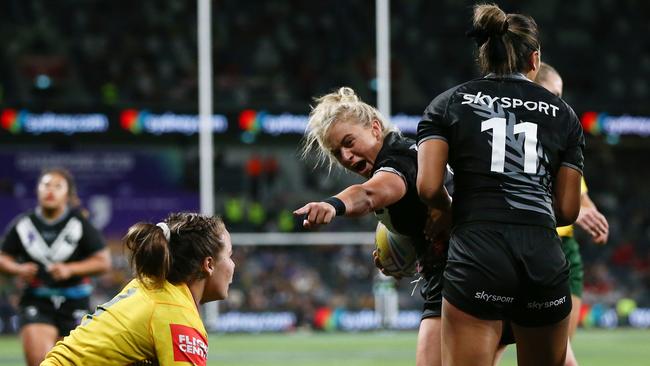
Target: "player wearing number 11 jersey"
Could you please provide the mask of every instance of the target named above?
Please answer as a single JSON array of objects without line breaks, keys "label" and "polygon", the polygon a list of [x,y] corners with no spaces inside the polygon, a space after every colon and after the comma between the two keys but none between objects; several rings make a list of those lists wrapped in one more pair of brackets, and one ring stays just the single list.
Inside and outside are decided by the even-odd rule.
[{"label": "player wearing number 11 jersey", "polygon": [[584,139],[579,121],[572,109],[559,98],[533,82],[540,65],[540,48],[537,26],[532,18],[518,14],[506,14],[495,5],[476,5],[472,32],[468,33],[477,41],[479,63],[485,77],[459,85],[437,96],[426,109],[418,128],[418,191],[421,198],[431,206],[444,206],[450,203],[442,186],[445,164],[449,164],[454,173],[453,222],[447,264],[444,273],[442,322],[443,362],[457,365],[489,364],[501,332],[499,320],[511,321],[517,344],[518,362],[522,364],[560,365],[564,363],[568,334],[568,316],[572,307],[568,281],[569,270],[555,226],[574,222],[579,210],[580,180],[582,173]]},{"label": "player wearing number 11 jersey", "polygon": [[455,174],[454,181],[456,193],[453,202],[453,213],[456,225],[474,221],[495,221],[527,224],[534,223],[554,229],[556,225],[553,209],[552,179],[562,165],[582,170],[582,129],[574,112],[564,101],[528,79],[522,73],[508,75],[490,74],[483,78],[471,81],[451,89],[435,98],[426,110],[418,129],[419,145],[430,139],[442,139],[450,143],[449,154],[449,163]]}]

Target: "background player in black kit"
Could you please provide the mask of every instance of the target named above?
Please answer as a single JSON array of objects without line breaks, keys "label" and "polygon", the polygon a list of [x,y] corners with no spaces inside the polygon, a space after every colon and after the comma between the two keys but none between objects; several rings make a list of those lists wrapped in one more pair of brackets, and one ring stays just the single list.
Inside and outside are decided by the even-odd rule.
[{"label": "background player in black kit", "polygon": [[28,366],[39,365],[56,341],[69,333],[89,310],[89,298],[92,288],[87,276],[104,272],[110,268],[110,255],[100,234],[71,202],[78,203],[74,182],[70,174],[63,169],[48,169],[40,176],[37,187],[38,205],[35,210],[21,215],[14,220],[0,244],[0,271],[17,276],[27,284],[20,301],[21,336]]},{"label": "background player in black kit", "polygon": [[501,334],[501,320],[511,320],[517,343],[517,356],[519,365],[562,365],[566,354],[568,323],[571,301],[568,283],[568,267],[554,227],[573,222],[578,216],[584,141],[580,124],[573,110],[559,98],[532,82],[540,66],[540,47],[536,23],[530,17],[505,13],[495,5],[479,5],[474,8],[473,30],[468,34],[477,40],[479,65],[485,77],[456,86],[435,98],[427,108],[418,127],[418,172],[417,185],[421,198],[433,207],[449,207],[449,198],[442,188],[446,163],[454,170],[453,226],[444,276],[442,330],[444,364],[463,365],[490,365]]},{"label": "background player in black kit", "polygon": [[[440,365],[440,319],[442,298],[440,281],[444,264],[445,247],[439,248],[437,254],[425,235],[425,226],[430,211],[419,199],[415,185],[417,173],[417,156],[415,141],[404,137],[371,106],[360,101],[352,89],[345,87],[317,99],[318,105],[311,111],[304,147],[304,154],[317,153],[320,162],[329,162],[330,167],[337,162],[344,167],[368,179],[364,184],[352,185],[336,195],[321,202],[311,202],[295,211],[295,215],[305,215],[304,227],[312,228],[329,223],[336,216],[361,216],[374,212],[382,223],[391,231],[414,238],[418,245],[416,249],[422,269],[421,273],[425,283],[420,290],[425,302],[419,331],[416,358],[416,365]],[[440,223],[429,234],[436,237],[436,232],[448,228],[449,222],[447,218],[447,225]]]}]

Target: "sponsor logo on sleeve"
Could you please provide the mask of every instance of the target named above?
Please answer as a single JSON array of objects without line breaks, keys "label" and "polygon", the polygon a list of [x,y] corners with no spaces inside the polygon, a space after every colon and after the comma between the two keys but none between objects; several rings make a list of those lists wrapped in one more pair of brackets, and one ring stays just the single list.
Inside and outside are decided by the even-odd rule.
[{"label": "sponsor logo on sleeve", "polygon": [[208,353],[208,346],[207,339],[198,331],[194,328],[178,324],[170,324],[173,345],[174,361],[181,362],[188,362],[194,365],[205,366]]}]

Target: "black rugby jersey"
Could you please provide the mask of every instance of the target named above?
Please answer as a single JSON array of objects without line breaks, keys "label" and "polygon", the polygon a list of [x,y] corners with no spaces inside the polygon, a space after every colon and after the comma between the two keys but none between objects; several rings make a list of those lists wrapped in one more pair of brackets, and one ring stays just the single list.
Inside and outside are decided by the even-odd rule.
[{"label": "black rugby jersey", "polygon": [[[424,227],[427,216],[428,208],[419,198],[416,185],[417,177],[417,146],[414,140],[402,136],[395,132],[391,132],[384,139],[383,145],[378,154],[374,165],[372,174],[381,171],[387,171],[399,175],[405,181],[407,188],[405,196],[395,203],[385,208],[374,212],[378,219],[391,231],[414,238],[419,242],[424,241]],[[451,195],[453,191],[453,177],[449,171],[444,182]],[[419,252],[421,248],[417,248]]]},{"label": "black rugby jersey", "polygon": [[561,99],[521,75],[500,76],[491,75],[456,86],[435,98],[427,108],[418,127],[418,144],[429,139],[445,139],[449,145],[449,164],[454,172],[453,216],[455,224],[472,221],[493,221],[511,223],[536,224],[555,228],[552,185],[561,164],[582,172],[584,140],[582,129],[578,119],[573,110]]},{"label": "black rugby jersey", "polygon": [[64,281],[56,282],[46,270],[47,265],[55,263],[79,261],[87,258],[105,247],[104,241],[98,230],[77,210],[68,210],[62,217],[52,222],[47,222],[34,211],[18,216],[10,226],[3,240],[0,244],[0,250],[14,258],[19,262],[26,262],[30,261],[38,264],[39,268],[37,275],[29,287],[68,287],[77,285],[83,282],[84,278],[74,276]]}]

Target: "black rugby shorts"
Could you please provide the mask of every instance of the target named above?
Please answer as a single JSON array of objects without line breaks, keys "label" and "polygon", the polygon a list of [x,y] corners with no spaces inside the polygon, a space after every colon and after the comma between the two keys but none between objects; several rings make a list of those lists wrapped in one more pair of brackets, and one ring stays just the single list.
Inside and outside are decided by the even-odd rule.
[{"label": "black rugby shorts", "polygon": [[19,306],[19,319],[21,327],[28,324],[37,323],[43,323],[55,326],[58,330],[59,336],[66,336],[79,324],[81,320],[89,311],[89,298],[72,299],[41,297],[32,296],[25,294],[21,299]]},{"label": "black rugby shorts", "polygon": [[531,327],[548,325],[556,323],[568,316],[571,310],[571,299],[569,287],[569,267],[561,248],[561,242],[555,230],[540,226],[493,223],[468,223],[455,228],[452,233],[447,264],[444,274],[444,281],[443,297],[452,304],[467,313],[484,320],[509,320],[518,325]]},{"label": "black rugby shorts", "polygon": [[424,319],[432,317],[441,317],[442,297],[442,288],[443,274],[446,262],[442,261],[430,266],[421,274],[423,278],[422,279],[423,284],[419,291],[424,300],[423,311],[421,319]]}]

